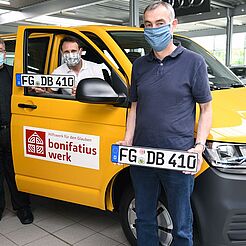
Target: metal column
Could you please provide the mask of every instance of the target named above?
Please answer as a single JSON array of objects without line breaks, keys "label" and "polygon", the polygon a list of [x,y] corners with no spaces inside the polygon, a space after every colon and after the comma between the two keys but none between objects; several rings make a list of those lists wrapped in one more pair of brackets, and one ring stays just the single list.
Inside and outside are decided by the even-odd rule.
[{"label": "metal column", "polygon": [[226,36],[226,50],[225,65],[228,66],[229,66],[231,62],[232,47],[232,43],[233,27],[233,21],[232,12],[230,8],[227,8],[227,19]]},{"label": "metal column", "polygon": [[140,27],[139,26],[139,0],[130,0],[130,26]]}]

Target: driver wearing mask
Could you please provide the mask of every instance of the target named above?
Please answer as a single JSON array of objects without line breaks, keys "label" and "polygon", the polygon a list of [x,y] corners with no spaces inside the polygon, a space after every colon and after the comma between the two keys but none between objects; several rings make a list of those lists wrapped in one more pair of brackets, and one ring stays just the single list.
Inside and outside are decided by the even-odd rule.
[{"label": "driver wearing mask", "polygon": [[[62,39],[60,47],[61,47],[62,58],[65,63],[55,69],[52,74],[63,75],[75,75],[75,86],[73,89],[67,88],[62,88],[61,90],[63,94],[75,96],[76,88],[80,80],[87,78],[99,78],[104,79],[102,71],[101,65],[85,60],[81,58],[82,52],[83,50],[78,39],[74,37],[70,36],[66,36],[66,37]],[[59,88],[48,88],[46,92],[51,93],[56,93]],[[43,91],[41,92],[45,92],[44,90],[40,88],[35,88]]]}]

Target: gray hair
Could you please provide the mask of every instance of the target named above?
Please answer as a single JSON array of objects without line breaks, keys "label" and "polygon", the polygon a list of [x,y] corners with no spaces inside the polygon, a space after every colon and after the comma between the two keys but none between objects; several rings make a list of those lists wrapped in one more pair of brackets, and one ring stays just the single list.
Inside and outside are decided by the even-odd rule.
[{"label": "gray hair", "polygon": [[144,15],[147,11],[153,10],[160,6],[164,6],[168,11],[169,12],[170,20],[171,21],[175,19],[175,12],[171,4],[170,4],[166,2],[164,2],[160,0],[155,0],[157,1],[154,1],[147,6],[144,11]]},{"label": "gray hair", "polygon": [[2,44],[5,50],[5,43],[3,39],[1,37],[0,39],[0,44]]}]

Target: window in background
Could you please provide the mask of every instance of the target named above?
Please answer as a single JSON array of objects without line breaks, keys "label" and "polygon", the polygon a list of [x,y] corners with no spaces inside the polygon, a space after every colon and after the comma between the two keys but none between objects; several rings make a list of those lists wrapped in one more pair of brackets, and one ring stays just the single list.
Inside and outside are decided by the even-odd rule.
[{"label": "window in background", "polygon": [[214,36],[207,36],[206,38],[202,37],[198,37],[192,38],[193,40],[206,49],[211,52],[212,51],[214,50]]},{"label": "window in background", "polygon": [[241,65],[245,64],[245,33],[235,33],[234,35],[233,33],[232,44],[232,51],[231,64],[234,65]]},{"label": "window in background", "polygon": [[[226,49],[226,35],[218,35],[214,36],[209,36],[205,38],[203,37],[197,37],[193,38],[193,40],[205,48],[213,54],[219,60],[224,64],[225,64]],[[244,33],[234,33],[232,39],[232,48],[231,65],[241,65],[246,64],[246,34]]]},{"label": "window in background", "polygon": [[226,44],[226,40],[225,35],[219,35],[215,36],[209,36],[205,38],[203,37],[197,37],[193,38],[193,40],[202,46],[214,55],[218,60],[224,64],[225,64],[225,56]]}]

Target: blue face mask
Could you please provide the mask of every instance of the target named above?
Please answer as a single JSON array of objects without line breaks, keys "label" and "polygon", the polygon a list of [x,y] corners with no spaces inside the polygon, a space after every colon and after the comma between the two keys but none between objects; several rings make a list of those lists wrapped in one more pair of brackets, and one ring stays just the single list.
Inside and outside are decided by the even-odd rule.
[{"label": "blue face mask", "polygon": [[0,52],[0,66],[2,66],[4,61],[4,53]]},{"label": "blue face mask", "polygon": [[146,40],[154,50],[158,52],[164,50],[168,45],[171,41],[172,37],[171,31],[170,33],[171,25],[169,24],[155,28],[144,28],[144,36]]}]

